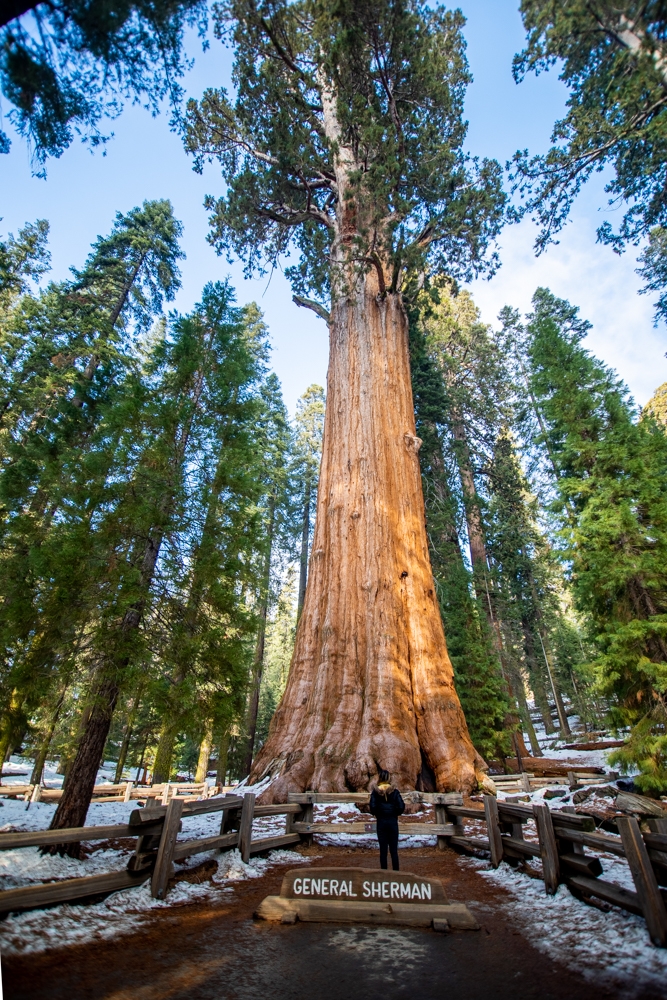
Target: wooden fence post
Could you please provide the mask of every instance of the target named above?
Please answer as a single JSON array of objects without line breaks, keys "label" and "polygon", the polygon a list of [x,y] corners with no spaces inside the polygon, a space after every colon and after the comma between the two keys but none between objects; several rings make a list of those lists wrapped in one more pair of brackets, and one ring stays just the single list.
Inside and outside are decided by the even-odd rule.
[{"label": "wooden fence post", "polygon": [[539,840],[543,869],[543,874],[545,889],[548,894],[555,894],[560,881],[560,869],[557,845],[550,810],[545,804],[534,804],[533,809]]},{"label": "wooden fence post", "polygon": [[168,804],[156,862],[151,881],[151,895],[155,898],[163,900],[172,870],[173,857],[176,840],[179,830],[184,803],[182,799],[174,798]]},{"label": "wooden fence post", "polygon": [[123,802],[130,802],[133,788],[133,782],[129,780],[126,784]]},{"label": "wooden fence post", "polygon": [[244,863],[248,863],[250,856],[250,851],[255,800],[255,793],[245,792],[243,799],[243,803],[240,822],[238,845],[241,856]]},{"label": "wooden fence post", "polygon": [[498,804],[496,798],[490,794],[484,794],[484,813],[487,827],[492,866],[497,869],[503,859],[503,845],[499,822]]},{"label": "wooden fence post", "polygon": [[167,805],[169,801],[170,786],[169,782],[164,782],[161,800],[161,805]]},{"label": "wooden fence post", "polygon": [[638,823],[637,819],[631,816],[618,816],[616,819],[626,857],[631,871],[651,940],[656,946],[667,947],[667,913]]},{"label": "wooden fence post", "polygon": [[[314,816],[314,806],[311,802],[304,805],[302,810],[298,817],[301,822],[312,824]],[[312,834],[301,834],[303,846],[312,846],[313,842],[313,835]]]},{"label": "wooden fence post", "polygon": [[[449,822],[445,805],[435,804],[435,820],[436,824],[446,824]],[[446,850],[448,843],[448,838],[444,836],[438,835],[437,838],[437,846],[438,850],[442,851]]]}]

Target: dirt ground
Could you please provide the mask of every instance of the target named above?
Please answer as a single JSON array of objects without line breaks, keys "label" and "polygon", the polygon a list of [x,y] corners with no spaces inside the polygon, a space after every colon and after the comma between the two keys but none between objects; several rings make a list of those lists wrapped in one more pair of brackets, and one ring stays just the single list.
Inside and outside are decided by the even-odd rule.
[{"label": "dirt ground", "polygon": [[[482,926],[480,931],[443,934],[431,930],[315,924],[276,925],[252,919],[263,896],[279,893],[282,875],[291,865],[274,866],[266,876],[240,882],[219,902],[184,906],[158,912],[152,922],[135,934],[33,956],[1,958],[5,1000],[345,1000],[358,997],[367,1000],[546,1000],[553,998],[611,1000],[622,995],[557,964],[535,949],[509,919],[502,905],[506,894],[460,861],[455,852],[421,849],[401,851],[401,869],[441,879],[452,901],[466,901]],[[320,847],[299,849],[315,866],[379,868],[377,851]],[[658,993],[633,993],[634,1000],[658,1000]]]}]

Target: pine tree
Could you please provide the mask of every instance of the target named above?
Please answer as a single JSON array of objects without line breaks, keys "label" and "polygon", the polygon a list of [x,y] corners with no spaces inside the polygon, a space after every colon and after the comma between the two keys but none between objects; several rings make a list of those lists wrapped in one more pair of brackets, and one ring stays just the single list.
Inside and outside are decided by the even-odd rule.
[{"label": "pine tree", "polygon": [[[166,95],[176,111],[182,93],[178,81],[185,68],[182,47],[184,29],[199,24],[200,34],[205,28],[205,4],[200,0],[120,0],[91,4],[85,0],[55,0],[47,5],[31,0],[6,0],[0,13],[0,86],[5,97],[14,106],[8,116],[18,133],[30,140],[37,165],[41,168],[48,156],[59,157],[71,143],[76,132],[95,147],[108,140],[98,129],[102,117],[115,117],[121,110],[123,97],[148,103],[155,114]],[[0,153],[9,153],[10,139],[0,130]]]},{"label": "pine tree", "polygon": [[629,744],[616,757],[625,766],[636,765],[642,773],[636,782],[646,791],[657,792],[667,789],[666,726],[665,693],[667,689],[667,595],[664,584],[665,551],[667,546],[667,436],[650,416],[638,421],[626,388],[607,368],[580,345],[588,326],[578,318],[578,309],[539,288],[527,324],[530,384],[542,411],[550,446],[560,472],[557,487],[562,510],[573,511],[574,519],[563,517],[564,555],[571,567],[571,582],[577,606],[592,618],[600,651],[596,664],[600,687],[609,700],[611,717],[617,726],[631,726]]},{"label": "pine tree", "polygon": [[298,484],[296,500],[298,504],[301,526],[299,565],[299,579],[297,605],[297,619],[300,617],[305,597],[309,551],[311,540],[311,513],[316,501],[321,455],[325,408],[325,398],[324,391],[319,385],[311,385],[299,399],[295,419],[295,434],[293,466],[289,473]]}]

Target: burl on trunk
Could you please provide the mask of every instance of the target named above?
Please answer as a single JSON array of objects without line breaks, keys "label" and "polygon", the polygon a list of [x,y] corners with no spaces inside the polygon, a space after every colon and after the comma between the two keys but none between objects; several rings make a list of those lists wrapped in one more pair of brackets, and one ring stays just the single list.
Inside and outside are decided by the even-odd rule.
[{"label": "burl on trunk", "polygon": [[277,776],[266,797],[284,802],[288,791],[335,791],[367,789],[381,766],[389,770],[398,787],[470,791],[486,767],[472,745],[454,684],[429,560],[409,366],[407,319],[399,293],[380,294],[373,270],[334,300],[330,326],[330,356],[322,465],[308,584],[286,691],[273,720],[269,737],[251,769],[252,784],[270,773]]}]

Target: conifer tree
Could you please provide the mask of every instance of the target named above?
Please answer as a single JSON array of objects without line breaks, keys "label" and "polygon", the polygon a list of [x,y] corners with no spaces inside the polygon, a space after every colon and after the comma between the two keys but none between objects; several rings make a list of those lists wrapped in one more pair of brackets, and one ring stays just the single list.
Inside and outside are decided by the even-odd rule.
[{"label": "conifer tree", "polygon": [[562,510],[567,503],[575,518],[563,518],[564,554],[571,566],[572,587],[577,606],[591,617],[600,651],[596,664],[600,686],[609,700],[611,718],[617,726],[631,726],[628,746],[618,753],[617,761],[640,768],[638,783],[645,791],[660,792],[667,788],[665,693],[667,689],[667,600],[664,583],[665,550],[667,546],[667,436],[650,416],[638,421],[626,389],[614,374],[580,345],[589,325],[579,318],[577,309],[544,289],[538,289],[526,327],[531,386],[544,416],[546,434],[561,474],[556,484]]},{"label": "conifer tree", "polygon": [[463,510],[458,470],[452,448],[448,446],[449,401],[441,368],[428,350],[421,310],[413,309],[410,314],[411,366],[417,432],[422,441],[419,454],[423,480],[429,548],[441,611],[457,687],[473,743],[484,757],[495,758],[509,754],[510,736],[504,726],[509,703],[485,614],[473,593],[472,576],[464,561],[459,534]]},{"label": "conifer tree", "polygon": [[640,272],[646,280],[645,291],[661,291],[656,313],[664,318],[667,314],[667,205],[665,179],[664,118],[667,105],[667,46],[665,8],[659,0],[559,0],[521,0],[521,11],[527,34],[527,48],[514,59],[514,75],[518,83],[529,72],[538,73],[556,66],[570,91],[566,117],[555,124],[551,147],[546,155],[530,157],[527,150],[516,152],[512,167],[515,188],[522,193],[519,215],[530,213],[540,226],[535,248],[540,252],[556,239],[582,186],[595,173],[608,168],[611,176],[606,186],[610,205],[625,204],[624,215],[616,232],[608,220],[598,228],[598,239],[620,251],[649,237]]},{"label": "conifer tree", "polygon": [[312,384],[299,399],[295,418],[295,434],[293,467],[290,471],[291,477],[298,482],[297,495],[301,526],[298,596],[297,601],[297,618],[300,617],[305,597],[309,551],[311,539],[311,513],[316,501],[324,424],[325,402],[324,390],[319,386]]}]

